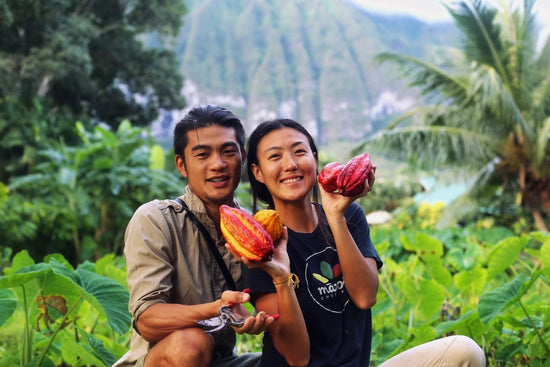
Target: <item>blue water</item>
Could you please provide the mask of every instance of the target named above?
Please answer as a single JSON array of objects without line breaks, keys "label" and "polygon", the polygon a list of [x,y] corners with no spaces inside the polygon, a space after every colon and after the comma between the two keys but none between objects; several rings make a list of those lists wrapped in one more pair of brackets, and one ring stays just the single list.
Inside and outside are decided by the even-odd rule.
[{"label": "blue water", "polygon": [[466,183],[461,183],[445,184],[437,183],[436,179],[432,177],[428,177],[421,180],[424,186],[429,189],[425,192],[419,193],[414,196],[414,200],[418,203],[425,201],[426,202],[433,203],[438,201],[442,201],[447,205],[458,197],[463,194],[467,187]]}]

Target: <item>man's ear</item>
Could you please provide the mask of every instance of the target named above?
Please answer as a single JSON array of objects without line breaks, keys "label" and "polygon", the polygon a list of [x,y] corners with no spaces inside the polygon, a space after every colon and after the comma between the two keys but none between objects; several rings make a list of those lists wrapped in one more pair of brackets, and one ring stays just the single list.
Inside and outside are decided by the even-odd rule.
[{"label": "man's ear", "polygon": [[261,182],[259,183],[264,183],[263,176],[260,169],[257,164],[252,164],[251,167],[252,172],[257,181]]},{"label": "man's ear", "polygon": [[186,178],[188,177],[187,174],[184,158],[184,156],[180,154],[179,154],[175,156],[175,163],[178,170],[181,174],[182,176]]}]

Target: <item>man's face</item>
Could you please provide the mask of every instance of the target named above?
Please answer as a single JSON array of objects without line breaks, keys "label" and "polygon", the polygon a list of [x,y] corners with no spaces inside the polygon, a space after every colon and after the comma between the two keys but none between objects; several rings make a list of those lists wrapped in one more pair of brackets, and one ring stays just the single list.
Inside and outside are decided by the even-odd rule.
[{"label": "man's face", "polygon": [[184,158],[176,155],[176,165],[181,174],[188,179],[188,183],[195,194],[201,198],[205,205],[212,204],[218,205],[231,203],[235,190],[240,182],[242,163],[244,158],[236,138],[234,129],[214,125],[187,131],[188,143],[184,150]]}]

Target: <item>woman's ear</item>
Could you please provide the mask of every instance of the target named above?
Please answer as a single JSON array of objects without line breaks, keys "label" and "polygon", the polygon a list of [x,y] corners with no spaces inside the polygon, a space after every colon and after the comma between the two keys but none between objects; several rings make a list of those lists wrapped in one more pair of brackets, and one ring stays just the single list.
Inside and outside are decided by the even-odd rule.
[{"label": "woman's ear", "polygon": [[257,164],[252,164],[251,167],[252,172],[257,181],[261,182],[259,183],[264,183],[263,176],[261,172],[261,170]]},{"label": "woman's ear", "polygon": [[185,165],[184,156],[180,154],[179,154],[175,156],[175,163],[178,170],[180,172],[183,177],[187,178],[186,166]]}]

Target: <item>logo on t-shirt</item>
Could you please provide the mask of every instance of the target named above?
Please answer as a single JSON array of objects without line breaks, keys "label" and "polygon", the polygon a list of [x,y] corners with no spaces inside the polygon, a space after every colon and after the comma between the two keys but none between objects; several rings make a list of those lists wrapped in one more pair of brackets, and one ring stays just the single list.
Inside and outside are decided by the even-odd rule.
[{"label": "logo on t-shirt", "polygon": [[349,301],[349,296],[346,290],[339,261],[336,250],[330,246],[321,251],[313,254],[306,259],[305,276],[304,276],[309,294],[318,305],[330,312],[339,313],[343,312]]}]

